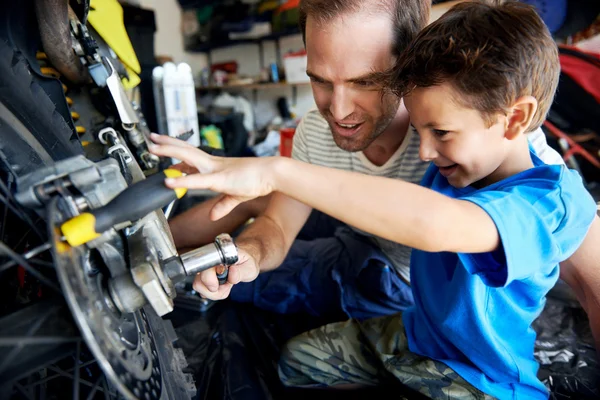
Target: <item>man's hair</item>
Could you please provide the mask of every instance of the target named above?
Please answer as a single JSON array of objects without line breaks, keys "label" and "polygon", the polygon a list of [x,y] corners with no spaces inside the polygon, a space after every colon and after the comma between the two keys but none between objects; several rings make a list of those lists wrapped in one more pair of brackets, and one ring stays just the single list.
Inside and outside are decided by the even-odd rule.
[{"label": "man's hair", "polygon": [[388,13],[392,19],[394,34],[394,42],[392,46],[392,53],[396,56],[403,52],[421,29],[428,23],[431,4],[431,0],[301,0],[299,7],[299,22],[304,42],[306,44],[306,24],[308,16],[315,19],[319,23],[327,23],[340,16],[365,11],[373,13]]},{"label": "man's hair", "polygon": [[396,65],[386,78],[387,82],[396,94],[403,98],[415,88],[429,87],[447,82],[457,91],[457,98],[453,100],[464,106],[480,111],[487,125],[491,126],[495,123],[498,113],[506,114],[508,109],[520,97],[530,95],[537,99],[538,107],[527,131],[533,131],[542,125],[551,106],[558,83],[560,68],[557,45],[543,21],[533,7],[517,1],[467,2],[457,4],[420,32],[410,47],[398,60]]}]

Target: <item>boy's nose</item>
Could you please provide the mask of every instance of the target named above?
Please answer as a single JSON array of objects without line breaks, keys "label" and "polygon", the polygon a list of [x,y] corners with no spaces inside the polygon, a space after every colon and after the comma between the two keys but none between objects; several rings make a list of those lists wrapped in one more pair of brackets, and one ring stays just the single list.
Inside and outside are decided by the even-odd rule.
[{"label": "boy's nose", "polygon": [[422,160],[428,162],[434,160],[438,155],[437,151],[433,143],[431,143],[431,140],[424,137],[426,135],[422,135],[421,138],[419,150],[419,155]]}]

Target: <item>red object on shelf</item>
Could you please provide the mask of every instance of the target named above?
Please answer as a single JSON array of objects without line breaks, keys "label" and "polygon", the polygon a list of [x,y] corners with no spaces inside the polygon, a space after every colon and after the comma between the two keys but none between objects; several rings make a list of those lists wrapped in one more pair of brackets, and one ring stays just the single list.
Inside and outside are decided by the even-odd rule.
[{"label": "red object on shelf", "polygon": [[216,63],[211,65],[211,71],[213,74],[216,70],[220,70],[226,72],[230,74],[236,74],[238,70],[238,65],[237,61],[226,61],[228,62]]},{"label": "red object on shelf", "polygon": [[285,11],[290,10],[294,8],[298,8],[299,6],[300,0],[288,0],[288,1],[281,5],[276,11],[276,13],[280,13]]},{"label": "red object on shelf", "polygon": [[280,145],[279,150],[280,156],[291,157],[293,141],[293,137],[295,132],[295,128],[280,128]]}]

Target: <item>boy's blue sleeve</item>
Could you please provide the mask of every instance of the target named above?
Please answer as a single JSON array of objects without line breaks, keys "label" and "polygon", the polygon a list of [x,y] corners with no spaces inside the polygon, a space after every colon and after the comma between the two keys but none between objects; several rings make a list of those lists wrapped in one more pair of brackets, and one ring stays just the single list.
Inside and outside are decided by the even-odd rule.
[{"label": "boy's blue sleeve", "polygon": [[592,198],[582,185],[579,175],[565,168],[559,182],[553,185],[542,179],[531,179],[524,181],[516,181],[511,185],[492,190],[475,192],[462,199],[476,204],[487,212],[496,225],[501,241],[500,247],[494,252],[486,253],[458,254],[469,273],[479,275],[488,286],[505,286],[515,280],[525,279],[535,273],[545,273],[539,270],[540,266],[556,266],[574,253],[582,242],[596,213],[596,205]]}]

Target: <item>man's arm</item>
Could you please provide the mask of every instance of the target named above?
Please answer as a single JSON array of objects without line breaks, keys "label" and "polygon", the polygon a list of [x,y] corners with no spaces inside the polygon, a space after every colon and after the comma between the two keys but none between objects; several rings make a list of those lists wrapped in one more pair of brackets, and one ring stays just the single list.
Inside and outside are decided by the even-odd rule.
[{"label": "man's arm", "polygon": [[225,299],[229,294],[234,284],[253,281],[260,272],[275,269],[281,264],[298,233],[310,215],[311,208],[291,198],[279,193],[273,193],[266,211],[245,229],[235,241],[238,248],[239,259],[237,263],[229,267],[228,282],[222,285],[218,284],[216,274],[212,269],[204,271],[197,275],[194,281],[194,289],[202,295],[213,300]]},{"label": "man's arm", "polygon": [[264,213],[256,218],[254,222],[245,229],[236,240],[238,247],[243,248],[254,257],[260,272],[276,269],[283,261],[296,237],[310,215],[312,208],[281,193],[274,193]]},{"label": "man's arm", "polygon": [[183,212],[170,220],[169,224],[177,250],[182,253],[209,243],[213,242],[216,236],[222,233],[232,233],[244,225],[248,220],[257,216],[264,212],[271,196],[260,197],[241,203],[227,216],[216,221],[211,220],[209,216],[210,211],[224,196],[220,194],[199,204],[190,209]]},{"label": "man's arm", "polygon": [[574,254],[568,259],[560,264],[561,268],[560,276],[570,287],[575,293],[580,303],[588,315],[590,325],[598,355],[600,358],[600,218],[596,216],[582,244]]}]

